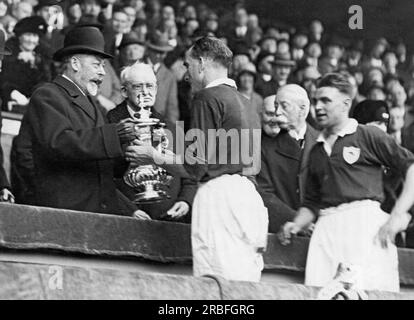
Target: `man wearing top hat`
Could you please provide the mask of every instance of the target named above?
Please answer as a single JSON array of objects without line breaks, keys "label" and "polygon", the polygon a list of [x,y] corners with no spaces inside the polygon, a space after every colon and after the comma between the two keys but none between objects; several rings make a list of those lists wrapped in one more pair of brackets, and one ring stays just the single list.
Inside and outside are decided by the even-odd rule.
[{"label": "man wearing top hat", "polygon": [[177,82],[173,73],[168,69],[164,63],[164,60],[169,52],[173,51],[173,47],[168,44],[168,40],[166,36],[157,32],[147,44],[147,62],[152,65],[157,79],[158,90],[155,103],[154,108],[161,116],[175,124],[175,122],[179,120],[178,96],[177,89]]},{"label": "man wearing top hat", "polygon": [[105,73],[104,68],[105,59],[113,57],[104,51],[104,39],[98,28],[87,26],[73,28],[66,36],[63,48],[54,53],[54,60],[64,63],[63,74],[56,77],[54,81],[43,85],[34,92],[24,118],[21,130],[28,132],[31,139],[34,168],[35,197],[38,205],[51,207],[112,214],[132,214],[134,207],[116,191],[113,179],[113,159],[123,157],[122,143],[135,139],[132,120],[128,120],[115,124],[107,124],[102,110],[96,106],[92,97],[96,95]]},{"label": "man wearing top hat", "polygon": [[[1,145],[0,146],[0,198],[0,202],[7,202],[14,203],[14,197],[10,190],[10,186],[3,164],[3,151]],[[5,47],[6,37],[4,32],[0,30],[0,73],[2,68],[2,61],[4,56],[11,55],[11,51]],[[1,128],[2,121],[0,115],[0,132]]]}]

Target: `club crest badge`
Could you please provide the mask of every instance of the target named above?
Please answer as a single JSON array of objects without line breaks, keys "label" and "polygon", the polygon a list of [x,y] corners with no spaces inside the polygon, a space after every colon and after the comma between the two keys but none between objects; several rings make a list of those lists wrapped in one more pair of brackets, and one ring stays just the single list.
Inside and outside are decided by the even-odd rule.
[{"label": "club crest badge", "polygon": [[344,147],[343,150],[343,157],[345,161],[349,164],[353,164],[359,159],[360,155],[360,148],[352,147]]}]

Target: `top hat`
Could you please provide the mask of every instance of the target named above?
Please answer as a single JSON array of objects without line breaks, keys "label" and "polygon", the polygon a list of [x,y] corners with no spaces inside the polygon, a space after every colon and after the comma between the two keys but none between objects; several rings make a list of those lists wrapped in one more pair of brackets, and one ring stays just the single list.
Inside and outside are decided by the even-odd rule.
[{"label": "top hat", "polygon": [[56,61],[61,61],[64,57],[69,55],[78,53],[82,53],[100,56],[104,58],[113,58],[113,56],[109,54],[104,51],[105,43],[104,38],[102,34],[98,28],[90,26],[78,26],[70,30],[65,37],[64,42],[64,47],[55,52],[52,58]]},{"label": "top hat", "polygon": [[0,29],[0,55],[2,56],[6,55],[10,55],[12,54],[10,50],[6,47],[5,48],[6,36],[3,30]]},{"label": "top hat", "polygon": [[274,61],[271,61],[271,64],[281,66],[285,66],[294,67],[296,66],[296,62],[295,61],[291,59],[291,57],[289,53],[284,54],[280,53],[277,53],[276,52]]},{"label": "top hat", "polygon": [[25,33],[33,33],[37,34],[41,36],[45,34],[47,30],[47,25],[45,21],[42,17],[38,16],[30,16],[32,17],[28,17],[24,18],[17,23],[14,28],[14,32],[17,37]]},{"label": "top hat", "polygon": [[145,46],[145,43],[139,39],[135,33],[133,32],[129,32],[131,33],[125,34],[123,36],[121,42],[118,47],[119,51],[120,50],[125,47],[132,44],[138,44],[142,46]]},{"label": "top hat", "polygon": [[167,34],[159,32],[155,32],[157,33],[147,42],[147,47],[152,50],[154,51],[161,52],[169,52],[174,50],[174,49],[168,42],[168,38]]},{"label": "top hat", "polygon": [[389,114],[388,107],[386,102],[381,100],[364,100],[356,105],[353,112],[353,117],[361,124],[365,124],[376,121],[387,123],[389,119]]}]

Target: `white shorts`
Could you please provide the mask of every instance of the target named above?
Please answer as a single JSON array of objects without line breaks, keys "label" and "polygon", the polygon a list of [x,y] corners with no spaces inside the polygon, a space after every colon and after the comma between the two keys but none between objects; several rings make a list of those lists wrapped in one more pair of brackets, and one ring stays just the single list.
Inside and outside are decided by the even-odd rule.
[{"label": "white shorts", "polygon": [[244,176],[236,175],[224,175],[213,179],[202,185],[198,188],[193,204],[191,230],[192,236],[193,270],[195,276],[210,275],[217,275],[229,280],[254,281],[260,281],[263,264],[262,254],[257,250],[267,246],[268,214],[265,206],[253,183]]},{"label": "white shorts", "polygon": [[389,219],[389,215],[381,210],[379,202],[368,200],[364,200],[345,204],[335,207],[322,210],[311,238],[307,259],[305,279],[305,284],[312,286],[324,286],[334,278],[339,263],[343,262],[358,266],[361,271],[356,285],[359,289],[368,290],[399,291],[398,255],[396,246],[391,244],[385,249],[380,246],[379,242],[374,242],[375,237],[383,224]]}]

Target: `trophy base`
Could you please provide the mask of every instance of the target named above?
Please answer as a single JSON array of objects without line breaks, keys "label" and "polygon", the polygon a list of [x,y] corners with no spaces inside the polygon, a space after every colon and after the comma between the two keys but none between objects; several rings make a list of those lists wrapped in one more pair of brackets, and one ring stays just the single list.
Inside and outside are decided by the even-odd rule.
[{"label": "trophy base", "polygon": [[134,203],[138,204],[142,204],[146,203],[147,204],[152,203],[156,203],[164,200],[170,198],[170,196],[164,191],[160,190],[154,191],[156,190],[152,190],[150,191],[146,191],[139,193],[137,193],[133,201]]}]

